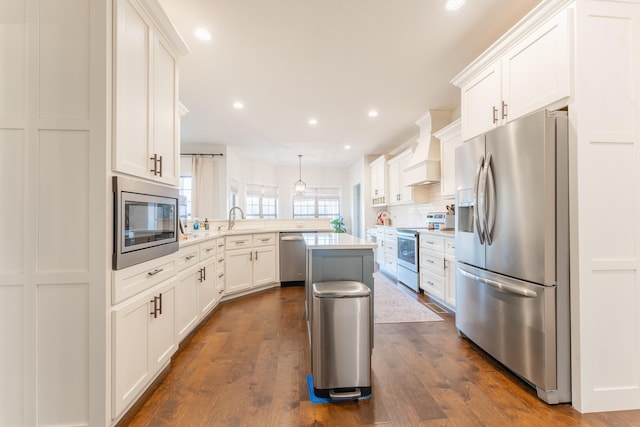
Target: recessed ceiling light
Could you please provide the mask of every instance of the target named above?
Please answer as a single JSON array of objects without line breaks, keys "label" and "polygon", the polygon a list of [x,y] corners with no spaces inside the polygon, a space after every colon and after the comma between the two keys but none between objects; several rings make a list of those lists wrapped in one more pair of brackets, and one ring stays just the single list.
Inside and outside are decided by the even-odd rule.
[{"label": "recessed ceiling light", "polygon": [[344,148],[346,150],[350,150],[351,148],[351,146],[349,145],[345,145]]},{"label": "recessed ceiling light", "polygon": [[204,28],[197,28],[194,32],[195,37],[200,40],[207,41],[211,40],[212,37],[210,31]]},{"label": "recessed ceiling light", "polygon": [[309,125],[314,126],[318,124],[318,123],[317,119],[313,118],[310,118],[308,122]]},{"label": "recessed ceiling light", "polygon": [[376,110],[372,110],[368,112],[368,116],[372,118],[374,118],[378,116],[378,112]]},{"label": "recessed ceiling light", "polygon": [[236,109],[243,109],[244,107],[243,103],[239,101],[237,101],[233,103],[233,107]]},{"label": "recessed ceiling light", "polygon": [[445,4],[445,8],[449,11],[453,11],[458,9],[462,7],[464,5],[465,1],[466,0],[447,0]]}]

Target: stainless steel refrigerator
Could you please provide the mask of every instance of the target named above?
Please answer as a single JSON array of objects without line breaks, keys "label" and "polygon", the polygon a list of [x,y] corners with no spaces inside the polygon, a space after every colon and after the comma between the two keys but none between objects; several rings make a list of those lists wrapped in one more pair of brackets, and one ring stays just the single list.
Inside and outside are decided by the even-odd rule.
[{"label": "stainless steel refrigerator", "polygon": [[566,112],[551,112],[542,110],[502,126],[462,144],[455,152],[456,166],[456,326],[459,332],[536,388],[538,397],[549,403],[570,402],[571,396],[568,219],[568,124]]}]

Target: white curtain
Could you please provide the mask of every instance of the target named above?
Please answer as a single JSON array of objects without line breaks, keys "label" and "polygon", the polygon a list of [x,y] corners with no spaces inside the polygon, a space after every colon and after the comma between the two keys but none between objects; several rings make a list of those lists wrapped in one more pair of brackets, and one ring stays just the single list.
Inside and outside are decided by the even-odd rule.
[{"label": "white curtain", "polygon": [[215,162],[213,156],[194,156],[192,161],[193,173],[192,185],[193,189],[192,200],[192,213],[193,217],[203,220],[206,218],[214,218],[214,197],[215,193],[214,189],[215,179]]}]

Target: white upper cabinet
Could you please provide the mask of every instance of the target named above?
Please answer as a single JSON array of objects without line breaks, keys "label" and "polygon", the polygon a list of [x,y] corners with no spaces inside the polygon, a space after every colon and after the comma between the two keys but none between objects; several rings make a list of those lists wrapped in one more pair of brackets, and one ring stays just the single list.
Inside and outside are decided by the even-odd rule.
[{"label": "white upper cabinet", "polygon": [[389,185],[389,192],[388,205],[402,204],[426,201],[426,187],[422,186],[410,186],[406,185],[405,170],[411,161],[413,153],[413,149],[407,149],[394,157],[388,161]]},{"label": "white upper cabinet", "polygon": [[179,180],[179,162],[180,142],[179,137],[178,66],[177,57],[188,53],[188,49],[157,4],[155,0],[118,0],[116,4],[114,61],[115,65],[114,88],[115,92],[114,149],[114,170],[120,172],[177,186]]},{"label": "white upper cabinet", "polygon": [[460,124],[462,120],[458,119],[434,134],[436,138],[440,139],[441,167],[441,193],[443,197],[454,197],[456,188],[455,183],[455,149],[462,144]]},{"label": "white upper cabinet", "polygon": [[377,159],[370,163],[371,181],[371,190],[372,206],[385,206],[388,202],[387,192],[388,190],[388,176],[389,176],[386,156],[379,156]]},{"label": "white upper cabinet", "polygon": [[571,9],[564,9],[542,23],[534,23],[508,34],[451,81],[461,88],[461,128],[462,140],[466,140],[538,109],[556,104],[570,95],[570,49]]},{"label": "white upper cabinet", "polygon": [[498,109],[501,108],[502,97],[501,86],[501,77],[500,62],[493,64],[478,74],[470,81],[461,87],[462,134],[465,139],[481,134],[497,126],[500,122]]}]

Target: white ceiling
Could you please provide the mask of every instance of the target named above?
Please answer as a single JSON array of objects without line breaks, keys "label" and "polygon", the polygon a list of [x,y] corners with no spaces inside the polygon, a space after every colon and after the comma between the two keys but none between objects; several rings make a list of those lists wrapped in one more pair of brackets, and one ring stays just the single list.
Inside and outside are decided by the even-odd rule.
[{"label": "white ceiling", "polygon": [[[297,164],[297,154],[304,154],[303,163],[337,166],[349,165],[362,155],[387,153],[419,132],[414,121],[432,109],[453,110],[459,106],[459,90],[449,83],[451,79],[541,0],[468,0],[463,9],[447,13],[442,0],[158,0],[192,51],[180,61],[180,99],[190,112],[182,118],[182,143],[211,143],[233,147],[244,158],[280,165]],[[197,40],[193,34],[196,27],[206,27],[213,34],[209,42]],[[235,100],[241,100],[245,106],[241,111],[231,107]],[[380,112],[374,120],[366,115],[371,108]],[[315,128],[306,123],[312,116],[319,120]]]}]

